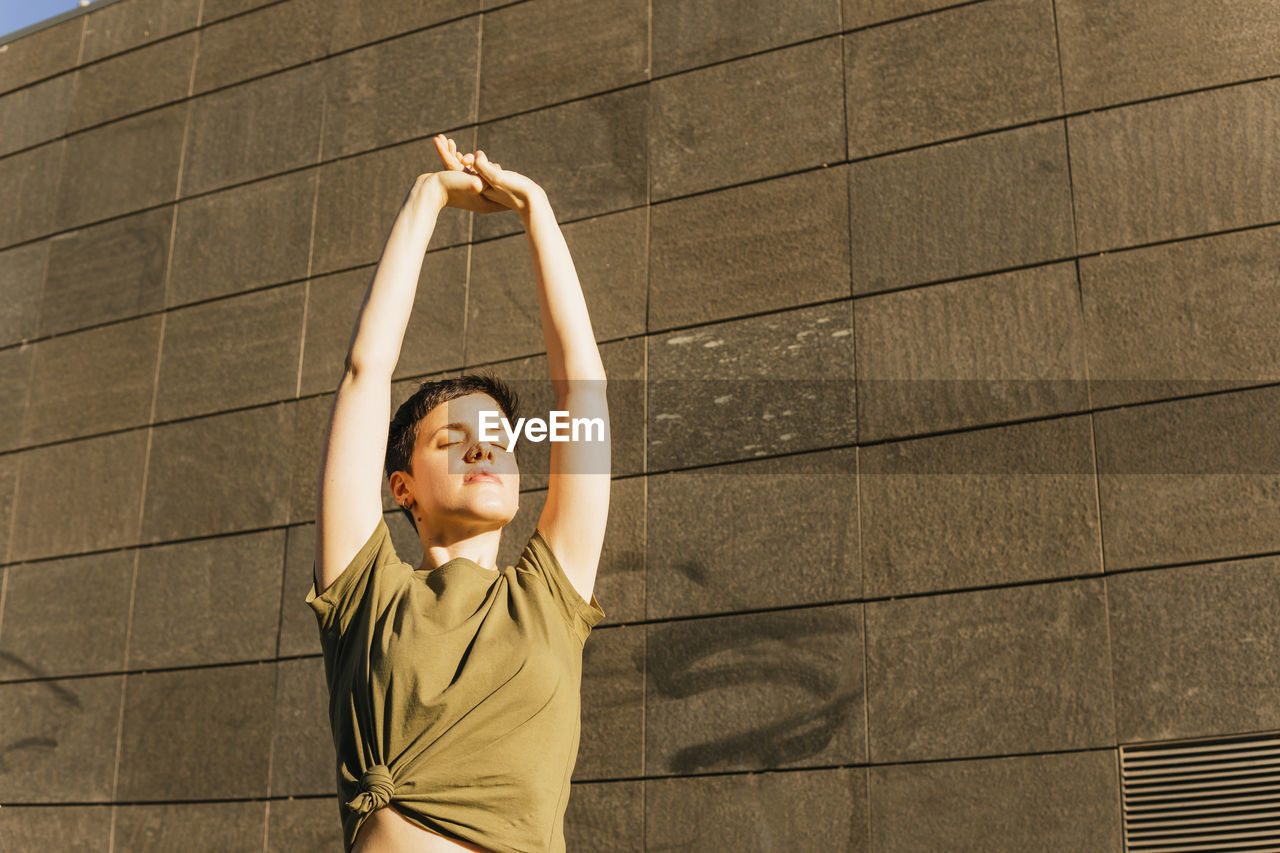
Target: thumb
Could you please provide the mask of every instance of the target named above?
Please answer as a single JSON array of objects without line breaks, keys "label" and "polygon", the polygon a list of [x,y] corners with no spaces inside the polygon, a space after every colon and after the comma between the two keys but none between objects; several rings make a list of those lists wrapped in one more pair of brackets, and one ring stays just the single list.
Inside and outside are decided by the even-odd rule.
[{"label": "thumb", "polygon": [[476,150],[474,161],[475,168],[487,178],[493,175],[497,171],[493,165],[482,150]]}]

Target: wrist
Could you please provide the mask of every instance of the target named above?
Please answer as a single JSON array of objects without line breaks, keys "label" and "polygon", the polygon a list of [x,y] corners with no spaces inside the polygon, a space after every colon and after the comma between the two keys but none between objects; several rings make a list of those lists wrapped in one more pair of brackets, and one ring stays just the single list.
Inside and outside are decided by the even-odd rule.
[{"label": "wrist", "polygon": [[536,186],[525,194],[523,207],[519,212],[521,217],[527,222],[533,216],[538,213],[551,212],[551,207],[545,191],[540,186]]},{"label": "wrist", "polygon": [[447,205],[448,196],[446,190],[439,182],[435,173],[428,173],[419,176],[414,185],[410,194],[416,212],[437,216]]}]

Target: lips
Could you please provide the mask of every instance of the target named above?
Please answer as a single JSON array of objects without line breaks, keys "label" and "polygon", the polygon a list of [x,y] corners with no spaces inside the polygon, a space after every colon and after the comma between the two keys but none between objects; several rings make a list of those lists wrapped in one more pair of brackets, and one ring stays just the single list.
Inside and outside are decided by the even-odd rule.
[{"label": "lips", "polygon": [[501,481],[495,476],[486,472],[476,472],[468,475],[464,478],[464,485],[468,485],[479,482],[492,482],[496,484],[501,484]]}]

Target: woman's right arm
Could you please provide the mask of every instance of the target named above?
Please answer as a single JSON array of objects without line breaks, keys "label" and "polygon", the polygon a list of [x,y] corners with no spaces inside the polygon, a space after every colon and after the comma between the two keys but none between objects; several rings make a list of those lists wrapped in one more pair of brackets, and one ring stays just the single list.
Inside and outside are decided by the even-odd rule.
[{"label": "woman's right arm", "polygon": [[440,213],[447,201],[447,195],[432,172],[418,177],[403,202],[366,293],[354,330],[346,360],[346,368],[374,372],[383,371],[388,379],[396,365],[413,303],[426,249]]},{"label": "woman's right arm", "polygon": [[433,173],[419,175],[404,201],[368,287],[354,329],[326,431],[317,488],[315,564],[316,592],[320,596],[338,577],[373,533],[382,514],[382,486],[387,430],[390,419],[390,388],[415,296],[423,258],[440,213],[448,200],[448,193]]}]

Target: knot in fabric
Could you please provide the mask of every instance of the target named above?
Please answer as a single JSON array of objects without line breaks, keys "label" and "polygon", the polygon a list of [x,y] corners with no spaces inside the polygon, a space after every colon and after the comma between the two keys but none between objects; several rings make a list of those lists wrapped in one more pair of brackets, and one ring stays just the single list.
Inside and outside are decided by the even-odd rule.
[{"label": "knot in fabric", "polygon": [[370,767],[361,775],[359,782],[362,791],[346,805],[359,814],[366,814],[387,804],[394,792],[394,784],[388,766],[381,764]]}]

